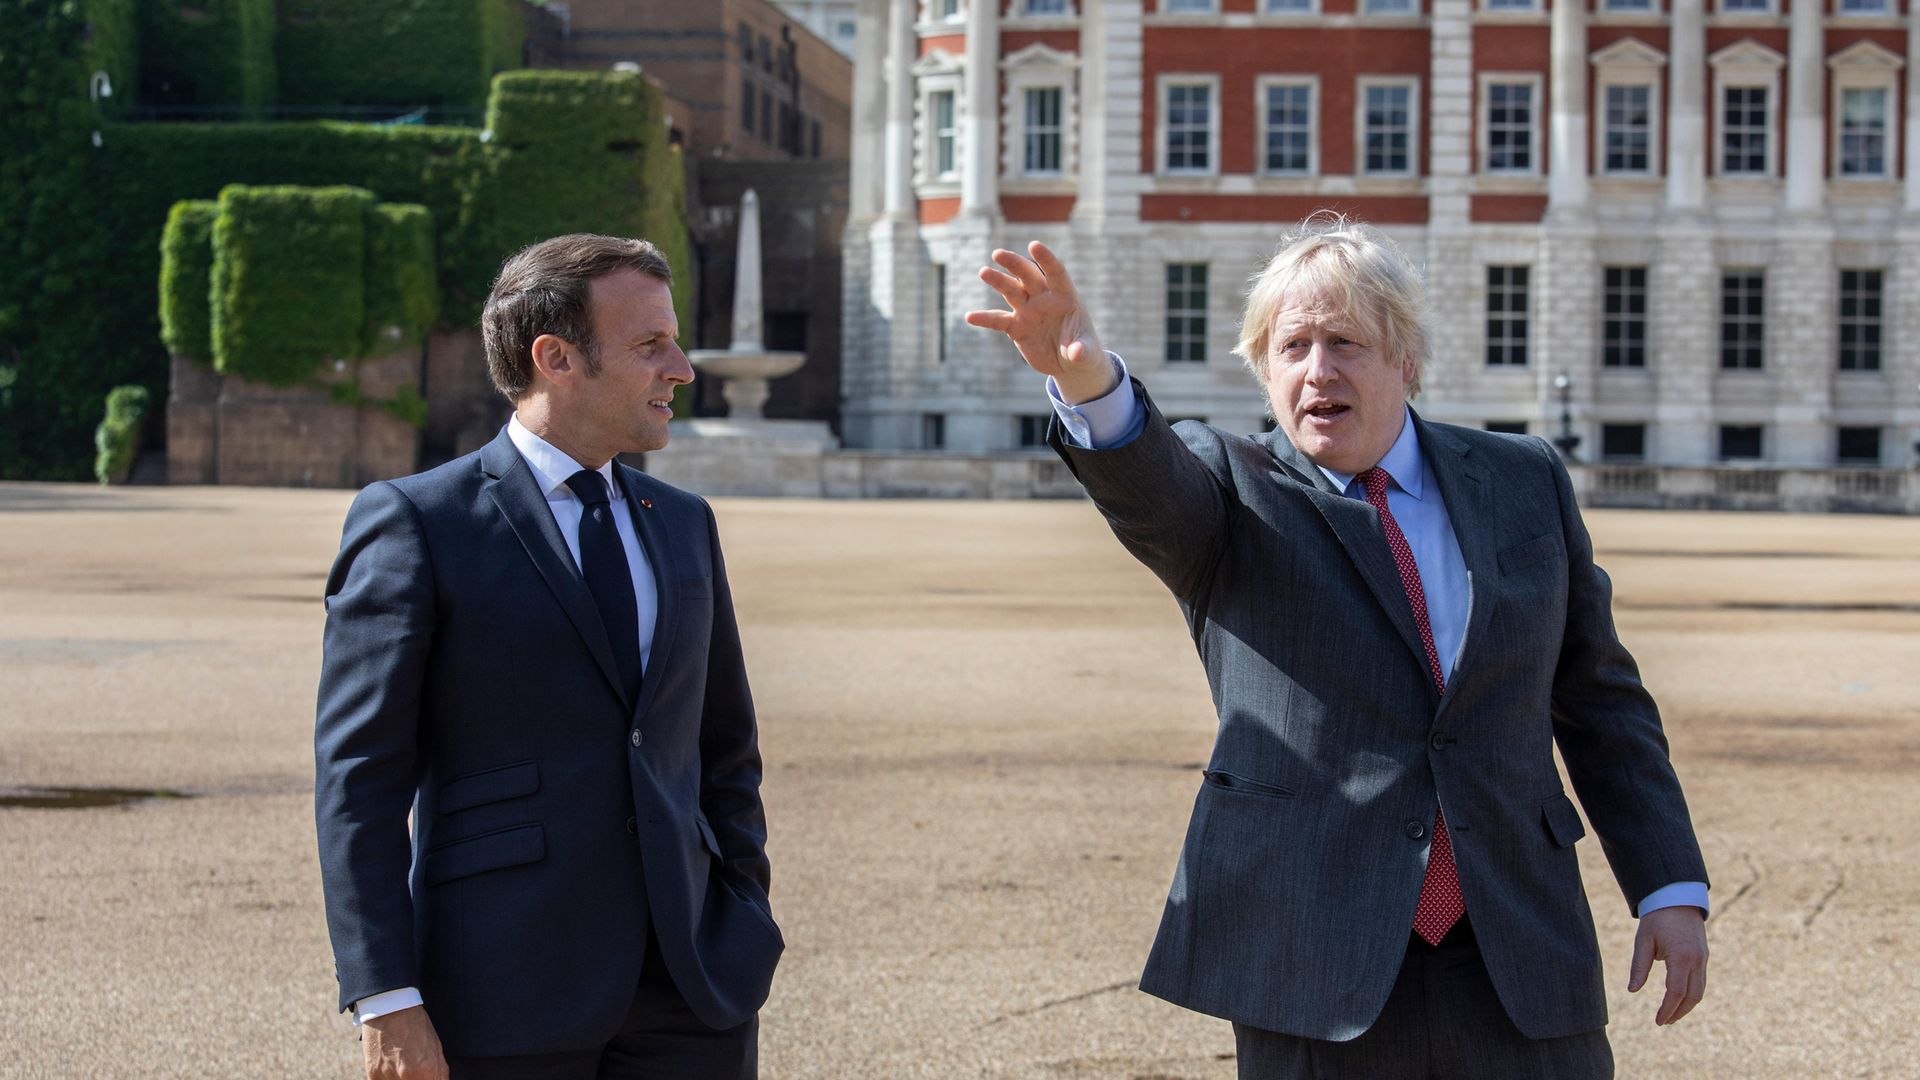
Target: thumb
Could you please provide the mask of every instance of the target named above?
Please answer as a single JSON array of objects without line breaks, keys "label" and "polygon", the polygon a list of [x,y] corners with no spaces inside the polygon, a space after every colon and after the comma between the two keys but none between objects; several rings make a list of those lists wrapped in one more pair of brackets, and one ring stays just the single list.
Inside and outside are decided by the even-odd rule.
[{"label": "thumb", "polygon": [[1652,934],[1647,931],[1646,925],[1642,923],[1636,935],[1627,990],[1631,992],[1638,992],[1646,981],[1654,959],[1655,946]]}]

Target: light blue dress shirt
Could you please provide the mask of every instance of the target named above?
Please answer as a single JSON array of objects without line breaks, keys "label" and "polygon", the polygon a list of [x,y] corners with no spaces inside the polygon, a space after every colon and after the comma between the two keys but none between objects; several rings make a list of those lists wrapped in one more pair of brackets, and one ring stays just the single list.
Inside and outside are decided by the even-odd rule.
[{"label": "light blue dress shirt", "polygon": [[[1425,460],[1409,410],[1397,439],[1377,466],[1389,474],[1388,508],[1412,549],[1427,605],[1436,651],[1445,678],[1450,678],[1464,640],[1470,605],[1469,579],[1459,545],[1432,467]],[[1103,397],[1073,406],[1064,401],[1053,378],[1047,380],[1047,394],[1071,442],[1085,449],[1111,449],[1128,444],[1143,430],[1146,412],[1131,388],[1125,363],[1114,353],[1107,353],[1120,379],[1115,389]],[[1691,905],[1707,911],[1707,886],[1700,882],[1681,882],[1662,887],[1642,899],[1638,909],[1640,916],[1663,907]],[[1320,466],[1321,472],[1349,497],[1365,501],[1365,488],[1351,475]]]}]

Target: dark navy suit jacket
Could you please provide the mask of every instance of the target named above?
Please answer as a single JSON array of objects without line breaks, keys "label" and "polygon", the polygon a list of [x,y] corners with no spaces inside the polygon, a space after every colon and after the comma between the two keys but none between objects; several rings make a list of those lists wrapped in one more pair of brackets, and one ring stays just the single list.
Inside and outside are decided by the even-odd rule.
[{"label": "dark navy suit jacket", "polygon": [[713,516],[704,501],[624,466],[615,465],[658,588],[658,623],[638,701],[622,692],[605,627],[530,468],[503,431],[488,447],[429,472],[367,487],[354,502],[326,589],[327,617],[316,723],[316,806],[320,859],[342,1009],[374,993],[416,985],[447,1051],[457,1055],[521,1055],[590,1047],[610,1040],[633,1002],[650,929],[672,978],[697,1018],[718,1029],[739,1025],[763,1004],[783,942],[771,915],[755,718]]}]

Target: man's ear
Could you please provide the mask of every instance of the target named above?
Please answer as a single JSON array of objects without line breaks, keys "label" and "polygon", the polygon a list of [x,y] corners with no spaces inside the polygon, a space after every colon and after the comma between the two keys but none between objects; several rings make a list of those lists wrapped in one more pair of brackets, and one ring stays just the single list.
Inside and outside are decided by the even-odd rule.
[{"label": "man's ear", "polygon": [[536,374],[552,382],[564,384],[578,378],[581,368],[568,341],[551,334],[543,334],[536,337],[530,347],[531,358]]}]

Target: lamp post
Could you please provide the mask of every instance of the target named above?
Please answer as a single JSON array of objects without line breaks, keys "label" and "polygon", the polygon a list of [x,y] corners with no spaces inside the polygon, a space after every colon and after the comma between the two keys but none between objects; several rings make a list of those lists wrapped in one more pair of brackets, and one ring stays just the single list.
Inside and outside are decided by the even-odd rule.
[{"label": "lamp post", "polygon": [[1561,407],[1560,420],[1560,433],[1553,441],[1566,461],[1576,461],[1575,452],[1582,438],[1572,431],[1570,400],[1573,381],[1567,373],[1561,372],[1554,377],[1553,385],[1559,393]]}]

